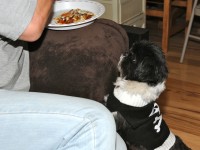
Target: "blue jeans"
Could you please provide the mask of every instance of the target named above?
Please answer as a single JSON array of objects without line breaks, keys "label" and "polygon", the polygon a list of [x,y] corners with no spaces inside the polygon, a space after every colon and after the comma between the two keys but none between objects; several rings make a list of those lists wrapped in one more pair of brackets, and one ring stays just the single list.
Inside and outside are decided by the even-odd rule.
[{"label": "blue jeans", "polygon": [[112,114],[101,104],[92,100],[81,98],[51,94],[28,92],[20,92],[0,90],[0,150],[127,150],[124,142],[116,132],[116,126]]}]

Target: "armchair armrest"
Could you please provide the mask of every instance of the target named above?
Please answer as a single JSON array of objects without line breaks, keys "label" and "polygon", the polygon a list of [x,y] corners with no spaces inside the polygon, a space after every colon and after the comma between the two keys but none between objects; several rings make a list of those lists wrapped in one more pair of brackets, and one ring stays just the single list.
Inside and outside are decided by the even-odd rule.
[{"label": "armchair armrest", "polygon": [[119,25],[111,20],[103,19],[97,19],[94,23],[86,27],[74,30],[62,31],[46,30],[41,38],[36,42],[29,44],[30,54],[30,67],[31,91],[32,91],[61,94],[82,97],[91,99],[102,102],[104,96],[111,91],[113,84],[117,75],[117,66],[121,53],[128,49],[129,44],[128,37],[124,29]]}]

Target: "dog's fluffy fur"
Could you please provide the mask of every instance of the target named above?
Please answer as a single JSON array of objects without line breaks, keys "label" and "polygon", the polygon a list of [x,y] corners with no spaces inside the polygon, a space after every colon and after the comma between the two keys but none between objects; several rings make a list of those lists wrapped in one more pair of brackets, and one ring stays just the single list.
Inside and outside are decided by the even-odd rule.
[{"label": "dog's fluffy fur", "polygon": [[[168,71],[166,64],[165,58],[163,54],[162,49],[156,45],[150,42],[146,41],[141,41],[133,44],[131,48],[121,56],[119,62],[118,67],[120,74],[115,83],[115,87],[112,93],[108,96],[107,101],[107,106],[111,111],[115,111],[115,117],[118,131],[124,139],[131,150],[143,150],[158,149],[163,150],[167,149],[174,150],[187,150],[189,149],[182,141],[178,136],[176,136],[170,131],[162,118],[158,105],[155,102],[161,93],[165,88],[165,80],[167,79]],[[151,119],[155,121],[151,124],[154,124],[152,132],[164,132],[162,128],[160,130],[160,126],[164,126],[167,133],[167,138],[161,140],[166,140],[158,146],[153,148],[150,144],[154,145],[154,143],[143,144],[144,140],[145,141],[151,140],[151,138],[143,136],[143,133],[138,133],[143,130],[141,122],[144,122]],[[146,111],[146,107],[150,108],[150,114],[147,114],[147,119],[142,117],[139,113],[140,108],[142,109],[141,112]],[[136,127],[140,129],[140,131],[135,131]],[[134,115],[138,115],[139,117],[134,118]],[[133,109],[135,113],[130,113]],[[137,123],[133,122],[137,119]],[[159,140],[152,140],[153,142]],[[116,99],[118,100],[113,100],[113,98]],[[141,117],[143,120],[140,120]],[[144,133],[148,132],[148,130]]]}]

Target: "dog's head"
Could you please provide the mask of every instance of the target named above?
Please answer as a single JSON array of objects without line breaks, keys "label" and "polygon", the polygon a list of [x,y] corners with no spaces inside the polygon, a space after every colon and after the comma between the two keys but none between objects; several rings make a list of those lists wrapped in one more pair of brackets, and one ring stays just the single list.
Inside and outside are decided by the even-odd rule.
[{"label": "dog's head", "polygon": [[165,57],[163,53],[161,48],[155,44],[147,41],[141,41],[133,44],[131,48],[121,56],[118,66],[120,72],[120,76],[126,80],[128,80],[142,82],[146,83],[151,86],[154,86],[162,82],[166,79],[168,74],[168,70],[166,64]]}]

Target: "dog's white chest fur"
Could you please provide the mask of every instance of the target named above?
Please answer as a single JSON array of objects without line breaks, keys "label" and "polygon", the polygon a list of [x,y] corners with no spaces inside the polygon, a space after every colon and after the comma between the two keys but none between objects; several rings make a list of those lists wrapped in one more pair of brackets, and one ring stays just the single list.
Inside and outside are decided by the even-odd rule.
[{"label": "dog's white chest fur", "polygon": [[158,98],[160,94],[165,88],[165,82],[159,83],[158,85],[154,86],[149,86],[148,84],[140,82],[126,80],[120,77],[118,77],[116,82],[115,84],[114,95],[120,102],[130,106],[141,107],[146,105],[152,101],[154,101]]}]

